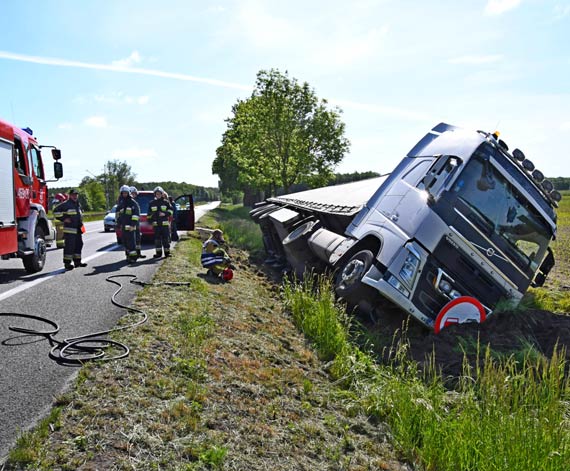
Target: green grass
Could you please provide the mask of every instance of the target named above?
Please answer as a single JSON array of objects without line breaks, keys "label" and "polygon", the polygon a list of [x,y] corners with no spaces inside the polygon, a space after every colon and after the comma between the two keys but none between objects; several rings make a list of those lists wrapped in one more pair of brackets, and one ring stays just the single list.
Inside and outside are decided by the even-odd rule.
[{"label": "green grass", "polygon": [[241,205],[223,205],[201,218],[201,222],[209,227],[220,228],[224,233],[224,237],[231,246],[243,249],[248,251],[253,255],[260,255],[263,250],[262,234],[258,225],[249,218],[249,211],[252,209]]},{"label": "green grass", "polygon": [[297,326],[303,330],[323,359],[332,361],[331,372],[335,380],[347,388],[347,399],[353,406],[389,424],[396,444],[403,455],[421,469],[439,471],[475,470],[480,471],[525,471],[530,470],[567,471],[570,460],[570,434],[568,426],[570,386],[564,375],[563,355],[554,354],[553,358],[547,359],[531,350],[521,358],[513,356],[497,361],[488,349],[481,364],[474,372],[465,367],[464,375],[460,378],[458,391],[450,392],[444,388],[442,379],[434,370],[424,377],[418,373],[416,364],[406,359],[406,344],[400,344],[393,365],[386,367],[375,364],[369,356],[354,345],[349,336],[343,307],[335,304],[330,283],[325,277],[295,285],[287,283],[284,290],[285,302]]}]

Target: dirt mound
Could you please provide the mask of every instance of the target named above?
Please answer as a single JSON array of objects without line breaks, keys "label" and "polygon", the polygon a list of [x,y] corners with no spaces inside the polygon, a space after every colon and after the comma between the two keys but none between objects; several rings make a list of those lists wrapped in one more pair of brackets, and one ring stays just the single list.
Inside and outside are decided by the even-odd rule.
[{"label": "dirt mound", "polygon": [[363,323],[371,338],[376,340],[373,348],[384,360],[393,355],[393,350],[386,348],[393,345],[403,336],[409,340],[409,355],[416,361],[424,365],[430,355],[435,354],[435,361],[444,376],[458,377],[462,372],[464,358],[465,354],[473,366],[476,362],[478,342],[480,354],[484,353],[485,348],[488,344],[496,357],[536,352],[550,358],[555,350],[565,349],[565,358],[570,364],[570,351],[566,350],[570,343],[570,316],[539,310],[503,312],[492,316],[482,324],[473,323],[450,326],[438,334],[427,330],[412,320],[407,320],[399,310],[383,310],[383,311],[367,318]]}]

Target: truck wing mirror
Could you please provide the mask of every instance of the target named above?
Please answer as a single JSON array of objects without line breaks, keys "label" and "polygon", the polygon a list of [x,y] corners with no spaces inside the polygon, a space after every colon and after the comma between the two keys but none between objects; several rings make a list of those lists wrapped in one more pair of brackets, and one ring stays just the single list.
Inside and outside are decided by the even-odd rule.
[{"label": "truck wing mirror", "polygon": [[60,149],[52,148],[51,151],[53,159],[57,161],[61,159],[61,151]]},{"label": "truck wing mirror", "polygon": [[57,161],[55,162],[54,163],[54,177],[57,179],[59,179],[63,177],[63,167],[61,163],[62,162]]},{"label": "truck wing mirror", "polygon": [[487,191],[495,188],[495,181],[493,177],[492,170],[488,159],[484,159],[481,177],[477,181],[477,188],[481,191]]},{"label": "truck wing mirror", "polygon": [[554,255],[552,249],[548,246],[548,253],[546,257],[542,263],[531,285],[533,287],[539,287],[543,286],[550,271],[554,267],[555,261]]}]

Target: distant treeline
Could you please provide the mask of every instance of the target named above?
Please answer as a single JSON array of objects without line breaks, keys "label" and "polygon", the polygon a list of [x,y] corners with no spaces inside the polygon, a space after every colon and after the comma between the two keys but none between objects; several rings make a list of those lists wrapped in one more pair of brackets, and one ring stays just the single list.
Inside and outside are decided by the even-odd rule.
[{"label": "distant treeline", "polygon": [[[209,187],[204,187],[186,183],[168,182],[154,182],[136,183],[135,181],[134,186],[140,191],[144,190],[151,191],[157,186],[161,186],[170,196],[177,197],[181,195],[188,194],[193,195],[195,201],[214,201],[220,199],[220,193],[217,188]],[[60,193],[67,194],[70,189],[75,187],[68,186],[66,187],[50,187],[49,192],[50,197],[53,197],[55,194]],[[78,186],[80,192],[82,187]]]},{"label": "distant treeline", "polygon": [[220,200],[220,192],[218,188],[199,186],[183,182],[181,183],[168,181],[166,182],[152,182],[136,183],[135,185],[139,191],[145,190],[152,191],[155,187],[160,186],[171,196],[176,197],[187,194],[193,195],[194,201],[213,201]]},{"label": "distant treeline", "polygon": [[378,177],[381,175],[377,172],[369,171],[366,172],[358,172],[339,174],[334,174],[333,180],[328,184],[329,186],[334,185],[342,184],[352,182]]}]

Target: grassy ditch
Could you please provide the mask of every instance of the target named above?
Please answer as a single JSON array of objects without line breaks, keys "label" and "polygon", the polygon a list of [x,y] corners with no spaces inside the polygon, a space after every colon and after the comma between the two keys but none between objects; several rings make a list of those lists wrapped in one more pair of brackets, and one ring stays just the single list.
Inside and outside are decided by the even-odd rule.
[{"label": "grassy ditch", "polygon": [[[39,427],[22,435],[5,469],[56,470],[261,470],[408,470],[398,459],[383,425],[371,425],[367,417],[345,401],[346,389],[331,383],[322,363],[283,309],[279,287],[269,282],[264,274],[250,264],[249,254],[236,247],[230,229],[225,230],[237,268],[232,283],[222,283],[206,276],[199,262],[202,241],[195,236],[184,236],[170,259],[165,260],[154,278],[155,282],[173,281],[190,282],[190,287],[147,286],[138,293],[135,306],[149,313],[149,321],[138,329],[116,333],[113,338],[130,346],[132,354],[124,360],[107,363],[91,363],[81,369],[75,387],[57,400],[58,411]],[[217,225],[228,227],[227,209],[217,210]]]},{"label": "grassy ditch", "polygon": [[435,368],[421,375],[415,363],[407,360],[405,343],[398,345],[394,363],[389,366],[380,366],[350,340],[344,308],[335,304],[329,280],[324,277],[296,284],[287,283],[284,290],[286,303],[296,324],[310,339],[321,356],[332,361],[330,371],[334,380],[346,387],[348,394],[346,400],[354,407],[388,424],[398,449],[408,460],[417,464],[420,469],[443,471],[470,470],[561,470],[567,470],[570,462],[570,434],[568,426],[570,386],[564,375],[564,361],[556,354],[549,360],[529,354],[521,360],[510,357],[498,363],[487,350],[482,364],[473,372],[466,366],[456,391],[447,391]]},{"label": "grassy ditch", "polygon": [[527,297],[532,305],[538,308],[556,312],[561,312],[570,313],[570,191],[564,191],[563,197],[556,212],[558,217],[558,231],[557,238],[551,245],[555,255],[556,263],[547,281],[546,285],[542,288],[530,289]]},{"label": "grassy ditch", "polygon": [[383,469],[388,470],[567,471],[570,460],[570,384],[564,375],[565,361],[556,353],[549,359],[531,350],[520,356],[498,356],[478,343],[471,348],[482,349],[481,361],[472,368],[466,364],[454,390],[447,389],[435,366],[421,372],[415,362],[409,360],[406,340],[395,343],[392,363],[380,365],[366,348],[358,345],[359,327],[334,297],[327,277],[308,278],[302,283],[286,282],[281,288],[269,282],[266,274],[252,264],[249,254],[238,247],[242,244],[257,252],[262,246],[258,227],[245,218],[244,208],[226,207],[214,211],[201,224],[223,228],[237,266],[235,279],[227,285],[206,277],[199,265],[201,241],[194,236],[184,238],[158,272],[154,281],[190,281],[191,288],[146,287],[137,296],[136,307],[148,311],[151,321],[138,330],[118,333],[117,339],[135,347],[127,360],[106,364],[91,364],[81,370],[76,389],[58,400],[54,422],[23,436],[10,456],[12,469],[132,469],[341,470]]}]

